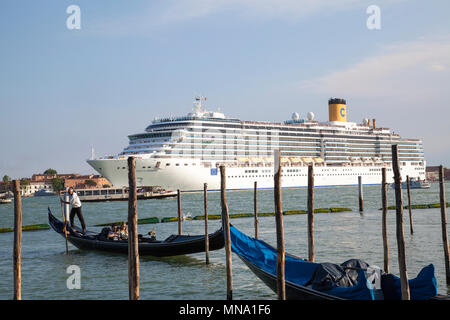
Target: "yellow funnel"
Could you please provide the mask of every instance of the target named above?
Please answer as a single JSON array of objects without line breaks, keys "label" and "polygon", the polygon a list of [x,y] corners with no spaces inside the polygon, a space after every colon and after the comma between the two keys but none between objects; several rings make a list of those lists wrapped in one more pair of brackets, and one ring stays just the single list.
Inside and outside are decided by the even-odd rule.
[{"label": "yellow funnel", "polygon": [[346,101],[343,99],[336,98],[332,98],[328,101],[329,107],[329,121],[335,121],[346,122],[347,120]]}]

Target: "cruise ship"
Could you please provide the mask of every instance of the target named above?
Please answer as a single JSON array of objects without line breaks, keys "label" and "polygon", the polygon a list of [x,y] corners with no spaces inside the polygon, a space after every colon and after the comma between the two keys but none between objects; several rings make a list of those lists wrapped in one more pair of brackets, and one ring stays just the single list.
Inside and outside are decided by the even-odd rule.
[{"label": "cruise ship", "polygon": [[358,176],[362,176],[363,185],[381,184],[381,172],[383,167],[387,168],[387,183],[393,183],[393,176],[391,158],[391,144],[398,144],[402,179],[406,180],[406,176],[424,181],[426,163],[421,139],[406,139],[386,128],[377,127],[375,119],[365,119],[360,123],[347,121],[347,105],[345,100],[340,98],[331,98],[328,102],[329,119],[325,122],[316,121],[312,112],[307,113],[305,120],[295,112],[290,119],[281,123],[256,121],[243,121],[239,119],[226,117],[223,113],[206,111],[206,97],[196,97],[192,111],[185,116],[154,119],[144,132],[128,136],[130,144],[118,155],[95,158],[87,161],[96,171],[105,177],[116,187],[128,186],[127,158],[131,156],[136,157],[136,174],[138,186],[160,186],[167,189],[187,191],[201,191],[205,182],[210,190],[220,190],[220,174],[218,167],[222,164],[226,165],[227,189],[233,190],[252,189],[256,180],[259,188],[273,188],[274,164],[273,157],[275,149],[281,152],[282,188],[298,188],[307,186],[308,165],[314,165],[315,186],[349,186],[358,184]]}]

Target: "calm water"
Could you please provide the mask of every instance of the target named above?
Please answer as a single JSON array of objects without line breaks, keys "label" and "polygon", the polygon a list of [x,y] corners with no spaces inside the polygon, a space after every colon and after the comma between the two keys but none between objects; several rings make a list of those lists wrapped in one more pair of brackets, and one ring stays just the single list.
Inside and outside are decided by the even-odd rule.
[{"label": "calm water", "polygon": [[[53,231],[23,232],[22,263],[22,299],[128,299],[127,256],[80,251],[71,245],[69,255],[65,254],[64,239]],[[366,212],[362,216],[358,211],[358,195],[356,187],[316,189],[316,207],[351,207],[354,212],[336,213],[320,213],[315,216],[316,261],[340,263],[350,258],[360,258],[373,265],[383,266],[383,254],[381,234],[380,188],[368,186],[364,190]],[[225,257],[224,250],[210,252],[211,265],[205,266],[203,253],[176,257],[162,258],[140,257],[141,299],[226,299]],[[409,235],[409,217],[405,211],[405,238],[407,250],[407,266],[410,277],[415,277],[420,269],[431,262],[436,266],[439,293],[446,293],[444,259],[441,236],[440,209],[413,210],[414,236]],[[270,290],[233,254],[233,294],[236,299],[273,299],[277,296]],[[286,251],[302,257],[307,257],[307,233],[306,215],[284,216]],[[127,218],[127,202],[110,202],[106,203],[85,203],[82,209],[88,226]],[[0,234],[0,299],[11,299],[13,292],[12,254],[13,233]],[[58,197],[23,198],[23,224],[47,223],[47,206],[51,207],[56,216],[61,217]],[[139,201],[138,207],[139,218],[177,216],[177,199]],[[228,192],[229,213],[253,212],[253,191]],[[283,210],[306,209],[306,189],[283,190]],[[182,195],[183,215],[203,215],[202,193]],[[429,190],[412,190],[413,203],[439,203],[439,184],[433,184]],[[275,217],[260,217],[260,238],[276,246]],[[391,271],[398,274],[395,235],[395,211],[389,211],[389,236]],[[177,232],[177,223],[161,223],[152,225],[139,225],[139,233],[146,233],[156,227],[158,239],[162,239]],[[66,268],[70,265],[78,265],[81,269],[81,290],[69,290],[66,286]],[[273,190],[261,190],[259,194],[259,212],[274,212]],[[13,205],[0,205],[0,227],[13,227]],[[183,232],[187,234],[202,234],[204,229],[204,221],[184,221]],[[253,235],[253,218],[241,218],[231,220],[235,226],[249,235]],[[212,192],[209,196],[209,214],[220,214],[220,193]],[[211,220],[210,231],[219,228],[219,220]],[[389,189],[390,204],[394,204],[394,192]]]}]

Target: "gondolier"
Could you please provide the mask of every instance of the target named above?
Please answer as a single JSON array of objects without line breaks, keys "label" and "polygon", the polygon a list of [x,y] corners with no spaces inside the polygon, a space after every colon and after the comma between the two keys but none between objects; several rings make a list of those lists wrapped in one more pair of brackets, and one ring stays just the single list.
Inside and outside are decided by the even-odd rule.
[{"label": "gondolier", "polygon": [[70,198],[69,197],[69,202],[65,201],[61,198],[60,199],[64,204],[68,204],[72,206],[72,208],[70,212],[70,225],[73,229],[74,225],[74,218],[76,214],[81,224],[83,232],[83,234],[86,233],[86,228],[81,208],[82,207],[81,202],[77,194],[71,186],[68,190],[68,191]]}]

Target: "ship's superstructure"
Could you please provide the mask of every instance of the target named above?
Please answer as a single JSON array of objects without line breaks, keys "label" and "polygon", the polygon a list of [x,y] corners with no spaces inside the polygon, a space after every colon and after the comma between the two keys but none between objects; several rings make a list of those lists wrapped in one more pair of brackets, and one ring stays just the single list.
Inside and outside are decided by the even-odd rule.
[{"label": "ship's superstructure", "polygon": [[207,112],[204,107],[205,98],[197,97],[194,106],[194,110],[186,116],[155,119],[146,129],[144,133],[129,135],[129,144],[119,155],[88,160],[89,164],[113,184],[119,187],[127,185],[127,157],[132,156],[137,157],[137,185],[146,186],[155,185],[171,189],[180,189],[184,191],[197,191],[203,189],[203,183],[208,183],[210,189],[219,189],[220,177],[217,169],[220,164],[227,165],[227,189],[248,189],[253,187],[254,181],[258,181],[258,186],[262,188],[273,188],[273,150],[280,149],[282,153],[282,187],[303,187],[307,185],[307,165],[315,165],[315,186],[330,186],[353,185],[358,183],[358,176],[363,176],[363,184],[379,184],[381,180],[381,168],[386,167],[388,171],[388,182],[392,182],[391,161],[391,144],[399,144],[399,157],[403,179],[408,175],[421,180],[425,180],[425,165],[422,141],[418,139],[405,139],[385,128],[378,128],[375,120],[364,119],[362,123],[348,122],[346,101],[342,99],[329,99],[329,122],[321,122],[314,120],[314,114],[309,112],[306,119],[301,119],[298,113],[294,113],[291,120],[281,123],[253,121],[243,121],[233,118],[227,118],[222,112]]}]

